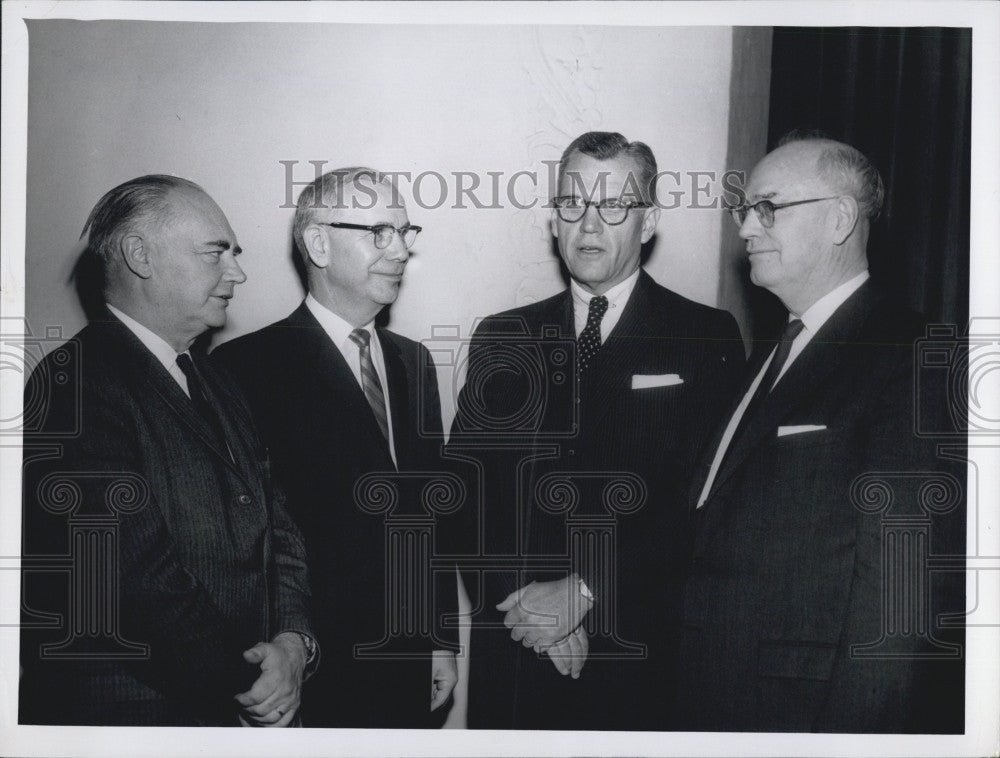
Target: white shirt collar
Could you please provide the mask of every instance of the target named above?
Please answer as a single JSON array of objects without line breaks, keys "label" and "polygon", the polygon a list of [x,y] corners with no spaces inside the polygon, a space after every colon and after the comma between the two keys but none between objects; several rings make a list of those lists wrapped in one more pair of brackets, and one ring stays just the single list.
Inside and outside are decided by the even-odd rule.
[{"label": "white shirt collar", "polygon": [[[641,268],[637,268],[634,273],[602,294],[608,299],[610,309],[622,307],[627,301],[638,280]],[[589,307],[590,300],[596,296],[587,291],[571,277],[570,286],[573,296],[577,303]]]},{"label": "white shirt collar", "polygon": [[[355,328],[341,317],[324,306],[309,293],[305,299],[306,306],[317,320],[321,326],[335,344],[341,346],[348,344],[351,334]],[[374,327],[374,318],[362,327],[370,332],[374,340],[378,340]]]},{"label": "white shirt collar", "polygon": [[170,373],[176,362],[179,353],[168,343],[162,338],[140,323],[112,305],[106,304],[109,311],[125,324],[129,329]]},{"label": "white shirt collar", "polygon": [[[867,269],[856,276],[840,285],[819,299],[800,316],[803,326],[812,333],[816,333],[841,305],[871,277]],[[789,320],[795,318],[790,315]]]}]

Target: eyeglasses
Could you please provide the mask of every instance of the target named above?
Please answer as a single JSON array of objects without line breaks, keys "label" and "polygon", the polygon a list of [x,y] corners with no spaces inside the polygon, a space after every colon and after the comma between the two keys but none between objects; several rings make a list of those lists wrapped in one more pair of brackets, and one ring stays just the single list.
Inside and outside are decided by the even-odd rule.
[{"label": "eyeglasses", "polygon": [[727,208],[736,225],[742,227],[750,208],[754,210],[762,226],[770,229],[774,223],[774,214],[776,210],[794,206],[838,198],[835,196],[822,198],[808,199],[776,204],[768,200],[762,200],[752,204],[742,204],[738,206]]},{"label": "eyeglasses", "polygon": [[422,231],[422,227],[415,225],[407,225],[398,229],[390,224],[366,225],[335,222],[321,222],[321,224],[337,228],[353,229],[367,231],[373,233],[376,249],[386,249],[391,244],[395,234],[399,234],[407,250],[412,247],[418,234]]},{"label": "eyeglasses", "polygon": [[619,225],[625,221],[631,208],[645,208],[650,207],[650,203],[640,202],[622,202],[616,199],[607,199],[599,201],[590,201],[574,196],[558,196],[552,199],[561,220],[568,223],[574,223],[583,218],[589,206],[596,207],[599,216],[603,222],[609,225]]}]

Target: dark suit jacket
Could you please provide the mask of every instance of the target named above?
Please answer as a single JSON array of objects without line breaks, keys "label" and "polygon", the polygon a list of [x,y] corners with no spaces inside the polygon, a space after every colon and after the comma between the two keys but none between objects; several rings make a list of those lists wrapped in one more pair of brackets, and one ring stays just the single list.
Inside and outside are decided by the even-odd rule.
[{"label": "dark suit jacket", "polygon": [[[467,551],[484,556],[483,569],[463,575],[476,607],[472,637],[469,713],[470,726],[485,728],[660,728],[677,607],[678,589],[674,579],[684,548],[685,511],[682,503],[693,454],[728,400],[744,364],[743,344],[731,315],[693,302],[663,288],[643,271],[620,319],[593,360],[580,387],[573,380],[574,323],[571,291],[484,320],[473,337],[466,380],[449,444],[449,456],[466,461],[466,476],[483,487],[483,499],[470,502],[468,534],[482,535]],[[513,590],[532,581],[566,577],[568,570],[578,571],[598,598],[589,616],[592,655],[578,681],[560,675],[547,657],[541,658],[512,641],[495,606]],[[587,524],[603,529],[613,522],[613,538],[595,536],[592,548],[575,550],[568,529]],[[633,390],[635,375],[661,376],[661,386]],[[592,559],[602,543],[616,554],[606,562]],[[537,345],[535,365],[522,344]],[[568,487],[549,476],[563,471]]]},{"label": "dark suit jacket", "polygon": [[[281,492],[272,486],[266,458],[243,398],[202,359],[197,361],[208,394],[219,415],[233,458],[215,441],[210,428],[162,365],[122,323],[107,313],[53,353],[32,373],[25,392],[26,404],[43,410],[25,433],[24,500],[24,600],[20,723],[73,724],[236,724],[235,695],[249,688],[260,669],[242,661],[242,651],[285,630],[312,632],[307,610],[308,586],[302,538],[285,511]],[[79,562],[70,573],[41,570],[67,567],[71,555]],[[148,645],[146,656],[136,659],[137,645]]]},{"label": "dark suit jacket", "polygon": [[[947,395],[933,385],[934,373],[914,374],[914,340],[924,332],[915,315],[889,303],[869,280],[833,314],[790,367],[730,450],[703,508],[693,511],[728,414],[704,456],[691,490],[691,508],[696,528],[693,557],[685,593],[676,727],[689,730],[831,731],[850,732],[962,731],[961,660],[913,660],[913,654],[950,652],[928,640],[927,634],[945,635],[931,623],[934,613],[963,610],[963,573],[921,575],[921,552],[964,554],[964,476],[935,455],[934,441],[920,438],[914,433],[915,385],[921,390],[923,406],[944,408]],[[901,579],[914,606],[899,605],[898,578],[885,577],[882,571],[908,565],[918,571]],[[923,508],[935,498],[921,486],[938,480],[942,516]],[[821,430],[778,436],[779,427],[824,426]],[[753,362],[744,390],[756,374],[773,343]],[[881,647],[850,650],[884,637]],[[910,539],[908,560],[896,552]]]},{"label": "dark suit jacket", "polygon": [[[418,600],[406,594],[408,587],[426,593],[425,578],[406,569],[387,572],[389,526],[408,516],[424,523],[434,515],[422,505],[421,490],[440,468],[441,424],[436,374],[425,347],[382,328],[378,332],[383,351],[399,476],[366,397],[340,352],[304,304],[286,319],[220,346],[212,355],[228,368],[244,389],[271,454],[277,479],[288,489],[291,513],[305,536],[312,579],[316,626],[323,655],[322,666],[308,682],[303,717],[305,725],[348,727],[422,727],[436,724],[429,718],[430,650],[448,648],[458,635],[440,639],[423,622],[406,632],[394,605],[401,596],[411,606]],[[386,512],[369,512],[358,506],[356,496],[373,502],[379,498],[354,491],[361,478],[377,472],[400,488],[397,503]],[[354,647],[382,642],[392,625],[396,633],[377,658],[356,656]],[[447,593],[439,587],[435,615],[454,611],[456,604],[454,578]],[[447,581],[445,572],[435,577]]]}]

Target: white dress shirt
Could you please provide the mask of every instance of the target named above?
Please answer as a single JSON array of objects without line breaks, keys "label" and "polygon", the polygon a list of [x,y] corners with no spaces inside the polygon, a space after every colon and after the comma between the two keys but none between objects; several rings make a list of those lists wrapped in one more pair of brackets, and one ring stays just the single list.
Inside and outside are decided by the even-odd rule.
[{"label": "white dress shirt", "polygon": [[[789,354],[771,389],[779,382],[793,362],[825,323],[842,304],[868,280],[870,273],[866,270],[839,286],[818,300],[799,317],[803,324],[803,328],[793,341]],[[777,344],[762,366],[727,425],[712,463],[708,476],[698,499],[697,506],[700,509],[707,499],[726,452],[745,412],[777,350]],[[793,321],[796,315],[789,313],[788,321]]]},{"label": "white dress shirt", "polygon": [[[343,356],[363,392],[364,388],[361,372],[360,357],[360,348],[350,337],[354,327],[317,301],[311,294],[306,295],[305,304]],[[363,326],[371,335],[369,349],[373,365],[381,385],[385,404],[389,437],[388,444],[393,463],[398,465],[395,451],[391,404],[386,393],[387,379],[382,349],[373,320]]]},{"label": "white dress shirt", "polygon": [[[600,331],[602,344],[606,341],[611,332],[617,324],[636,284],[641,269],[637,269],[633,274],[604,293],[608,300],[608,308],[602,319]],[[570,287],[573,299],[574,321],[575,334],[578,338],[587,322],[591,297],[596,297],[571,278]]]},{"label": "white dress shirt", "polygon": [[[109,311],[125,324],[125,325],[157,359],[182,389],[186,395],[190,396],[186,378],[177,363],[177,358],[180,354],[162,338],[114,306],[106,304]],[[183,351],[187,354],[190,356],[189,351]]]}]

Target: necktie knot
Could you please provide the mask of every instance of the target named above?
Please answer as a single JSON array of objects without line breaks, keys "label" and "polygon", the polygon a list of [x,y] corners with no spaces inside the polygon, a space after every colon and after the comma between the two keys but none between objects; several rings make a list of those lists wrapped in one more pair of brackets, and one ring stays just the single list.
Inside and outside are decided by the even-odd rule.
[{"label": "necktie knot", "polygon": [[781,337],[781,342],[792,342],[804,328],[803,322],[799,319],[793,319],[786,324]]},{"label": "necktie knot", "polygon": [[350,333],[349,338],[357,345],[361,348],[368,348],[371,340],[371,334],[367,329],[361,328],[356,328]]},{"label": "necktie knot", "polygon": [[609,307],[607,296],[596,296],[591,298],[588,310],[588,322],[595,319],[600,322]]},{"label": "necktie knot", "polygon": [[194,367],[191,357],[186,353],[182,353],[177,356],[176,361],[177,364],[188,381],[190,383],[194,374]]}]

